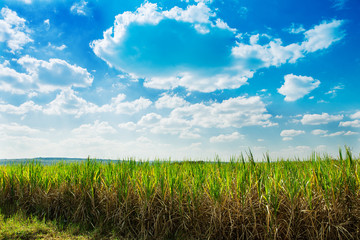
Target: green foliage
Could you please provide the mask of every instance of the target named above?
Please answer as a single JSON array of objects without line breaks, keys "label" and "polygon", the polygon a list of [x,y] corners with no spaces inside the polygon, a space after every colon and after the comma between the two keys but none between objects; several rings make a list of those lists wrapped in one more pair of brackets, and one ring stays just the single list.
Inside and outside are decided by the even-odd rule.
[{"label": "green foliage", "polygon": [[[90,159],[80,163],[59,163],[54,165],[44,166],[34,161],[16,165],[0,166],[0,205],[3,212],[20,209],[26,213],[59,221],[65,224],[70,222],[83,224],[88,229],[99,229],[115,231],[118,235],[139,238],[168,237],[172,234],[192,233],[201,238],[231,238],[234,234],[252,238],[296,238],[298,234],[304,238],[312,238],[337,236],[348,237],[349,231],[359,234],[359,226],[352,224],[360,218],[356,215],[359,211],[359,160],[353,157],[348,147],[345,156],[339,150],[339,159],[333,159],[327,155],[321,156],[314,154],[304,160],[287,160],[271,161],[269,154],[264,155],[264,162],[256,162],[250,150],[246,160],[242,154],[239,158],[232,157],[229,162],[221,162],[219,158],[214,162],[197,162],[189,161],[177,162],[165,161],[143,162],[132,159],[106,163]],[[301,226],[309,229],[305,234],[299,230]],[[329,229],[323,232],[319,232],[325,225]]]}]

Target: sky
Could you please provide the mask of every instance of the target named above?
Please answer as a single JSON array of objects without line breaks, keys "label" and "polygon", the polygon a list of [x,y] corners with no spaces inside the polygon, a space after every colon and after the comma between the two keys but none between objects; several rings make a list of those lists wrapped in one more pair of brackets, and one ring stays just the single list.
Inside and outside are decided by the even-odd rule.
[{"label": "sky", "polygon": [[339,147],[349,146],[357,156],[360,151],[360,2],[356,0],[289,1],[285,0],[167,0],[159,1],[125,0],[119,1],[97,0],[1,0],[0,8],[0,158],[67,157],[85,157],[119,159],[131,157],[139,159],[213,159],[216,155],[225,160],[251,150],[259,161],[266,152],[274,158],[303,158],[313,153],[337,155]]}]

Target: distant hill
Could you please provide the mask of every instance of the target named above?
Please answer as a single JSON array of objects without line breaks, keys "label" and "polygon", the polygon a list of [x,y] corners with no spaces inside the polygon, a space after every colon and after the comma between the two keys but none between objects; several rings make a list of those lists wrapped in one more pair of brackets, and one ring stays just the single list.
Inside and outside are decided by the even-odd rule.
[{"label": "distant hill", "polygon": [[[25,163],[31,161],[36,161],[46,165],[53,164],[60,162],[64,162],[69,163],[74,162],[78,162],[87,160],[87,158],[70,158],[62,157],[64,158],[56,157],[39,157],[35,158],[28,158],[8,159],[0,159],[0,165],[14,164]],[[115,161],[119,161],[121,160],[102,159],[95,159],[98,161],[104,162]]]}]

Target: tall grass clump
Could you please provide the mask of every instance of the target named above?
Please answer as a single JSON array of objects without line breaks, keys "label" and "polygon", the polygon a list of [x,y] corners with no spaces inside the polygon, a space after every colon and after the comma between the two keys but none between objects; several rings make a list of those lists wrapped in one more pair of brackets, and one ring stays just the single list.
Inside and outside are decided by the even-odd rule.
[{"label": "tall grass clump", "polygon": [[19,164],[0,166],[0,208],[3,213],[10,214],[20,210],[25,213],[66,224],[79,224],[87,229],[95,229],[105,236],[111,233],[119,237],[134,239],[231,239],[360,239],[360,199],[359,158],[353,157],[350,151],[347,147],[344,154],[340,151],[339,157],[335,159],[327,155],[312,154],[308,159],[284,160],[272,161],[267,153],[263,162],[255,162],[250,150],[246,156],[232,157],[229,162],[222,162],[218,159],[213,162],[189,161],[176,162],[155,160],[154,162],[129,160],[104,163],[91,159],[78,163],[61,163],[45,166],[35,161]]}]

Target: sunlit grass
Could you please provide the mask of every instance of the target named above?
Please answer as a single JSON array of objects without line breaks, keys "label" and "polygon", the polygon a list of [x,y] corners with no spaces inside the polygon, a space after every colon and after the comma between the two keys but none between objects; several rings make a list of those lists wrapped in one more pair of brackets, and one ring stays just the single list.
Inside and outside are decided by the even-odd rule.
[{"label": "sunlit grass", "polygon": [[45,166],[37,162],[0,166],[0,204],[2,211],[14,212],[20,209],[26,213],[35,215],[40,218],[54,219],[63,224],[72,223],[80,224],[88,229],[97,229],[104,234],[111,232],[120,237],[151,239],[156,238],[176,238],[191,237],[195,239],[261,239],[276,238],[283,239],[360,238],[359,158],[353,157],[347,147],[344,154],[340,151],[337,160],[327,156],[314,154],[307,159],[299,160],[282,160],[272,161],[268,155],[264,155],[264,162],[255,162],[250,151],[247,157],[231,158],[229,162],[194,162],[190,161],[176,162],[167,161],[141,162],[132,160],[104,163],[89,159],[80,163],[61,163]]}]

